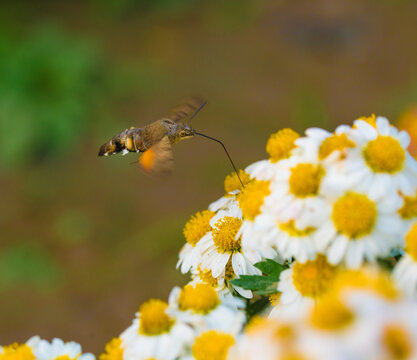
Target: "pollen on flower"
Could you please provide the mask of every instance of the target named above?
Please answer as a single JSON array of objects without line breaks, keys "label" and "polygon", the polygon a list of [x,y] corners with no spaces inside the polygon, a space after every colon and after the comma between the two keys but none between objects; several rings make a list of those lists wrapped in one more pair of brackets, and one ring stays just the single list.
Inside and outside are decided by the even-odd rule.
[{"label": "pollen on flower", "polygon": [[291,236],[300,237],[307,236],[314,232],[316,229],[313,227],[305,227],[307,228],[301,230],[296,227],[295,222],[294,220],[289,220],[288,222],[279,224],[279,228],[284,231],[288,233]]},{"label": "pollen on flower", "polygon": [[245,186],[243,190],[237,197],[238,202],[243,214],[243,218],[253,221],[256,216],[260,214],[261,210],[260,209],[264,202],[264,198],[270,194],[271,192],[269,187],[270,183],[269,181],[254,180]]},{"label": "pollen on flower", "polygon": [[213,241],[218,251],[222,253],[231,253],[240,252],[241,248],[241,241],[240,237],[236,240],[236,235],[242,224],[241,220],[235,217],[225,216],[217,221],[214,228],[212,232],[213,237]]},{"label": "pollen on flower", "polygon": [[183,231],[186,240],[190,245],[195,246],[200,239],[209,231],[211,230],[210,221],[215,214],[214,212],[207,210],[201,211],[203,212],[198,212],[193,216],[190,219],[185,225]]},{"label": "pollen on flower", "polygon": [[218,306],[220,302],[219,297],[217,293],[214,288],[209,285],[205,284],[195,284],[195,286],[187,285],[181,290],[178,301],[179,303],[179,308],[184,311],[191,310],[197,313],[207,314],[213,310]]},{"label": "pollen on flower", "polygon": [[407,330],[403,328],[400,324],[388,324],[383,330],[382,338],[382,342],[387,350],[391,356],[390,358],[399,360],[408,359],[412,351],[413,346],[413,342],[410,335]]},{"label": "pollen on flower", "polygon": [[336,268],[328,263],[326,257],[322,255],[318,255],[316,259],[308,261],[305,263],[296,262],[293,268],[293,273],[292,277],[293,283],[297,290],[304,296],[312,298],[317,298],[321,297],[329,291],[333,283],[336,276]]},{"label": "pollen on flower", "polygon": [[280,302],[281,293],[277,292],[279,293],[276,293],[269,295],[268,299],[272,306],[275,306],[279,304]]},{"label": "pollen on flower", "polygon": [[317,195],[319,188],[321,179],[323,175],[324,171],[322,167],[318,166],[308,163],[300,163],[291,169],[291,174],[289,179],[289,183],[290,191],[295,196],[303,198],[309,196]]},{"label": "pollen on flower", "polygon": [[218,280],[212,276],[212,271],[210,270],[202,270],[200,266],[199,265],[197,269],[198,271],[198,275],[201,280],[204,284],[211,285],[209,286],[216,287],[218,284]]},{"label": "pollen on flower", "polygon": [[341,151],[347,148],[353,148],[355,145],[355,143],[349,139],[345,134],[334,134],[324,140],[320,146],[318,156],[319,154],[320,161],[324,159],[328,156],[335,151]]},{"label": "pollen on flower", "polygon": [[[224,181],[224,188],[226,193],[227,193],[238,190],[242,190],[242,185],[236,173],[234,172],[233,172],[226,176],[226,177]],[[243,170],[241,168],[238,172],[241,180],[244,185],[248,184],[251,180],[250,175]]]},{"label": "pollen on flower", "polygon": [[376,115],[374,114],[369,115],[371,116],[363,116],[359,118],[358,119],[358,120],[362,120],[366,122],[371,125],[371,126],[376,127]]},{"label": "pollen on flower", "polygon": [[226,265],[225,269],[225,273],[224,278],[227,280],[233,280],[231,279],[235,278],[235,273],[233,269],[231,257],[230,257]]},{"label": "pollen on flower", "polygon": [[271,135],[267,142],[266,150],[270,157],[271,162],[275,163],[282,159],[289,157],[291,151],[295,146],[295,140],[301,136],[296,132],[289,128],[284,128],[275,133]]},{"label": "pollen on flower", "polygon": [[400,215],[402,218],[407,220],[412,218],[417,217],[417,194],[414,196],[403,196],[404,201],[403,205],[398,211]]},{"label": "pollen on flower", "polygon": [[376,221],[377,215],[376,204],[365,195],[352,192],[348,192],[336,201],[333,206],[332,215],[332,219],[337,230],[350,238],[356,238],[367,234],[371,232]]},{"label": "pollen on flower", "polygon": [[320,329],[325,330],[333,331],[342,329],[351,324],[355,318],[354,313],[350,310],[336,297],[328,296],[323,299],[317,302],[316,302],[310,315],[310,320],[313,326]]},{"label": "pollen on flower", "polygon": [[99,360],[123,360],[123,350],[121,346],[121,339],[119,338],[113,338],[112,340],[108,342],[105,346],[105,352],[99,356]]},{"label": "pollen on flower", "polygon": [[1,353],[0,351],[0,360],[35,360],[35,356],[34,355],[31,348],[28,345],[24,344],[13,343],[13,344],[6,346],[3,347],[3,352]]},{"label": "pollen on flower", "polygon": [[405,238],[405,249],[408,254],[413,258],[413,260],[417,262],[417,222],[415,222],[412,226],[410,230],[408,232]]},{"label": "pollen on flower", "polygon": [[61,355],[54,358],[54,360],[73,360],[77,359],[77,356],[73,358],[70,358],[69,355],[65,354],[66,355]]},{"label": "pollen on flower", "polygon": [[158,299],[150,299],[141,305],[139,309],[140,315],[140,321],[139,334],[151,336],[158,335],[168,332],[174,324],[175,320],[168,316],[165,311],[169,305],[166,302]]},{"label": "pollen on flower", "polygon": [[391,174],[401,170],[404,164],[406,155],[405,151],[397,139],[390,136],[378,136],[377,138],[369,142],[363,151],[364,158],[368,166],[375,172],[391,173]]},{"label": "pollen on flower", "polygon": [[235,343],[235,339],[232,335],[218,331],[211,330],[204,333],[197,337],[192,347],[192,354],[196,360],[225,360],[227,356],[229,348]]}]

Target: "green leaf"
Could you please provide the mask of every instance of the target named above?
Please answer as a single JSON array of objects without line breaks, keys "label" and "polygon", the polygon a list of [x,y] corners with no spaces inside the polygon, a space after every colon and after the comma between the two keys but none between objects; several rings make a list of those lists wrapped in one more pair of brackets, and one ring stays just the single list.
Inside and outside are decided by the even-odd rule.
[{"label": "green leaf", "polygon": [[269,259],[264,260],[264,261],[256,263],[254,266],[260,270],[265,274],[269,276],[274,278],[276,282],[277,281],[279,280],[280,273],[287,268],[287,267]]},{"label": "green leaf", "polygon": [[274,281],[267,277],[259,275],[241,275],[240,278],[234,279],[230,281],[232,284],[243,288],[243,289],[252,290],[264,290],[270,285],[276,281]]}]

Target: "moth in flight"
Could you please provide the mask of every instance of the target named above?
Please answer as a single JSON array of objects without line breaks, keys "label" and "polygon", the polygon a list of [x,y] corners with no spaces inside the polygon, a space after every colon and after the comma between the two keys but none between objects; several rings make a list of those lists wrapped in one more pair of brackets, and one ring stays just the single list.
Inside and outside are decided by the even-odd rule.
[{"label": "moth in flight", "polygon": [[142,153],[138,160],[139,164],[147,173],[170,171],[172,167],[172,146],[182,140],[198,135],[217,142],[222,145],[237,175],[239,176],[231,158],[224,145],[221,141],[198,132],[191,127],[190,122],[206,104],[204,100],[194,97],[174,108],[169,116],[156,121],[141,128],[132,127],[123,131],[116,135],[100,147],[98,156],[107,156],[119,153],[126,154],[130,152]]}]

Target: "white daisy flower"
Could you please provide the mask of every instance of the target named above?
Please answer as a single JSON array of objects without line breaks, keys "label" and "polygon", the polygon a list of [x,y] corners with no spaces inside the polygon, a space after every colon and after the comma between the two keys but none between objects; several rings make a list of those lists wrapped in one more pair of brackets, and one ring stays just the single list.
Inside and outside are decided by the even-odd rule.
[{"label": "white daisy flower", "polygon": [[316,247],[319,252],[326,253],[328,260],[331,264],[338,264],[343,262],[350,268],[357,268],[366,260],[373,262],[379,257],[389,256],[391,249],[402,244],[406,225],[396,213],[402,201],[400,197],[388,197],[375,199],[369,194],[352,191],[347,191],[340,196],[329,199],[329,206],[327,214],[323,215],[323,222],[315,233]]},{"label": "white daisy flower", "polygon": [[267,142],[266,150],[270,157],[269,160],[264,160],[256,162],[247,167],[245,170],[252,178],[259,180],[271,180],[279,170],[279,164],[280,160],[288,158],[292,153],[293,149],[296,147],[295,142],[299,137],[300,135],[291,129],[286,128],[278,131],[278,132],[271,135]]},{"label": "white daisy flower", "polygon": [[355,147],[355,143],[346,136],[345,132],[349,131],[350,127],[345,125],[342,125],[337,127],[333,134],[332,133],[320,128],[310,128],[306,130],[306,136],[296,140],[297,150],[297,154],[299,153],[304,156],[308,155],[312,158],[316,158],[325,165],[329,162],[332,163],[345,158],[349,149]]},{"label": "white daisy flower", "polygon": [[192,328],[188,325],[171,316],[167,312],[168,304],[162,300],[152,299],[142,304],[131,326],[126,329],[120,336],[121,342],[121,346],[124,352],[123,360],[144,360],[150,358],[157,358],[163,360],[173,360],[185,354],[188,347],[193,342],[194,333]]},{"label": "white daisy flower", "polygon": [[45,340],[40,339],[35,337],[31,339],[33,353],[38,360],[95,360],[95,356],[91,353],[87,353],[83,354],[82,351],[81,345],[75,342],[65,342],[58,338],[54,338],[51,343]]},{"label": "white daisy flower", "polygon": [[320,298],[326,294],[333,284],[336,274],[336,267],[329,264],[325,256],[321,255],[317,255],[316,259],[303,263],[296,261],[292,263],[290,268],[281,272],[277,290],[281,292],[280,299],[280,304],[285,305],[297,306],[300,310],[307,308],[313,304],[315,300]]},{"label": "white daisy flower", "polygon": [[374,200],[390,196],[396,196],[400,193],[407,195],[414,195],[417,185],[417,162],[406,150],[410,142],[410,136],[404,131],[400,131],[389,123],[388,119],[381,117],[377,117],[375,127],[363,120],[355,120],[353,128],[346,130],[346,134],[357,146],[351,149],[343,163],[336,170],[328,181],[332,184],[336,184],[341,181],[358,191],[368,193]]},{"label": "white daisy flower", "polygon": [[[276,249],[280,257],[278,262],[282,263],[284,259],[289,260],[295,259],[300,262],[303,262],[316,258],[316,251],[314,239],[315,228],[309,227],[302,229],[297,229],[294,220],[290,220],[285,223],[279,223],[270,213],[265,213],[258,216],[254,222],[254,234],[251,234],[252,238],[257,237],[259,242],[258,247],[262,249]],[[242,242],[244,246],[255,243],[254,241]]]},{"label": "white daisy flower", "polygon": [[167,311],[181,321],[193,325],[197,332],[205,330],[218,330],[229,333],[236,334],[241,331],[245,320],[245,315],[240,309],[244,307],[244,302],[240,299],[232,296],[230,293],[225,295],[216,292],[214,288],[207,284],[198,283],[196,284],[188,284],[183,288],[175,287],[171,292],[169,299],[169,308]]},{"label": "white daisy flower", "polygon": [[205,210],[201,212],[198,212],[193,216],[190,219],[186,224],[183,231],[185,238],[187,242],[180,251],[177,266],[181,271],[182,273],[186,273],[192,269],[196,269],[196,268],[200,261],[201,257],[200,249],[196,245],[206,237],[208,232],[211,230],[210,221],[215,214],[213,211]]},{"label": "white daisy flower", "polygon": [[[214,278],[222,277],[228,280],[240,275],[260,274],[260,271],[254,267],[242,250],[241,241],[237,234],[242,224],[240,208],[236,204],[227,211],[221,210],[212,218],[210,222],[213,229],[208,237],[197,245],[202,255],[199,267],[205,271],[209,270]],[[233,287],[243,296],[248,297],[252,296],[251,292],[237,287]]]},{"label": "white daisy flower", "polygon": [[277,220],[283,223],[293,220],[298,228],[304,228],[308,226],[313,226],[320,221],[319,210],[323,205],[323,198],[319,196],[321,180],[324,174],[324,170],[317,160],[303,161],[305,160],[294,156],[289,159],[281,161],[286,164],[281,169],[281,171],[270,184],[271,195],[267,196],[264,200],[263,209],[273,214]]}]

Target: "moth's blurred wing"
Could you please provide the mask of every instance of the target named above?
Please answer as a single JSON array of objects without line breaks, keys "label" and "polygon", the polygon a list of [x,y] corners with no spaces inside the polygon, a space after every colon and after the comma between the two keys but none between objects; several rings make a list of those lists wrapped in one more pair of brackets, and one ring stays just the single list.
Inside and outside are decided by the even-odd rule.
[{"label": "moth's blurred wing", "polygon": [[170,172],[173,168],[173,161],[172,148],[168,137],[166,135],[162,140],[157,143],[142,154],[138,160],[139,163],[145,172],[150,173],[159,173]]},{"label": "moth's blurred wing", "polygon": [[174,108],[172,110],[168,118],[176,122],[180,122],[187,123],[189,119],[200,107],[206,101],[199,97],[192,97],[183,102]]}]

